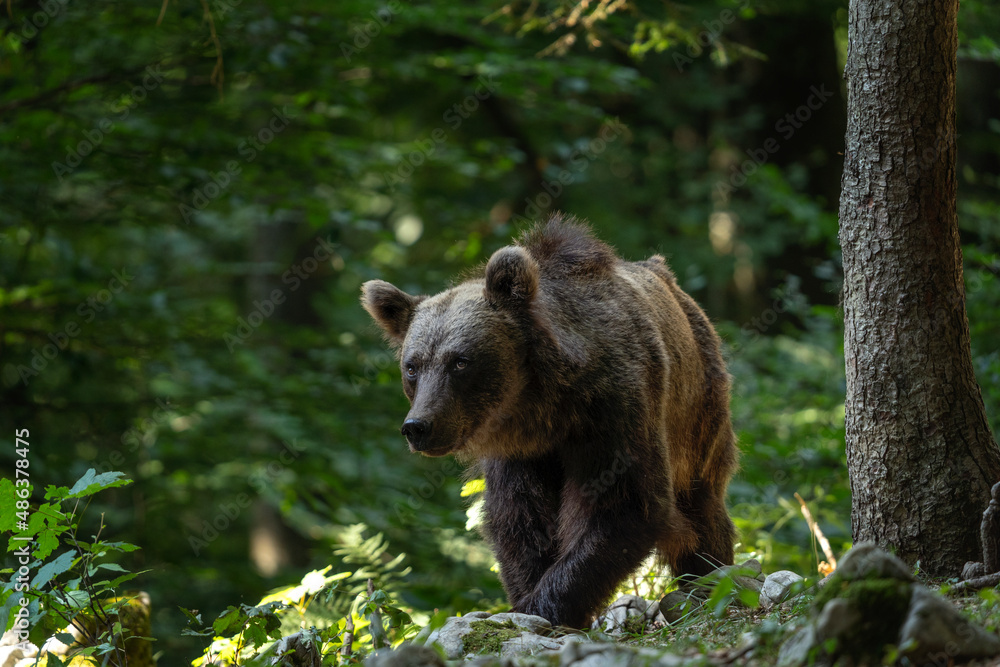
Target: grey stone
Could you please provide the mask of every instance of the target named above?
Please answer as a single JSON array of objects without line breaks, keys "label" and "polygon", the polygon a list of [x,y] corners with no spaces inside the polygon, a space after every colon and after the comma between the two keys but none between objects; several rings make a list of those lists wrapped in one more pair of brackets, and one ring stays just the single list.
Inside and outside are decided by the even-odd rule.
[{"label": "grey stone", "polygon": [[411,643],[405,643],[393,650],[381,649],[371,654],[363,663],[368,667],[445,667],[445,661],[431,648]]},{"label": "grey stone", "polygon": [[481,655],[460,663],[461,667],[514,667],[514,663],[511,659],[507,658],[502,659],[496,656],[486,655]]},{"label": "grey stone", "polygon": [[791,591],[792,586],[804,579],[801,576],[793,572],[786,570],[782,570],[768,575],[760,590],[760,603],[762,607],[768,608],[780,603],[787,599]]},{"label": "grey stone", "polygon": [[501,658],[511,658],[516,656],[531,655],[545,651],[557,651],[563,648],[565,642],[560,638],[545,637],[529,632],[524,632],[518,637],[503,642],[501,649]]},{"label": "grey stone", "polygon": [[848,637],[850,632],[862,619],[860,612],[847,599],[835,598],[826,603],[815,622],[815,635],[817,642],[821,643],[829,639],[838,639]]},{"label": "grey stone", "polygon": [[916,662],[946,657],[948,661],[990,657],[1000,654],[1000,638],[970,622],[947,601],[922,585],[914,585],[907,617],[900,631],[898,646],[907,646],[909,642],[916,642],[916,647],[905,654]]},{"label": "grey stone", "polygon": [[715,574],[709,576],[724,576],[729,577],[740,587],[760,593],[762,582],[756,578],[761,574],[761,564],[755,559],[751,559],[738,565],[731,565],[718,568]]},{"label": "grey stone", "polygon": [[[321,657],[315,643],[309,639],[304,639],[301,631],[281,638],[275,646],[275,657],[271,660],[271,664],[279,664],[283,667],[320,667]],[[398,667],[403,667],[405,663],[390,663]]]},{"label": "grey stone", "polygon": [[18,645],[6,645],[0,646],[0,667],[14,667],[20,660],[29,659],[33,662],[37,652],[37,648],[32,645],[27,651]]},{"label": "grey stone", "polygon": [[463,617],[466,618],[480,620],[489,618],[493,615],[489,612],[483,611],[475,611],[464,614]]},{"label": "grey stone", "polygon": [[881,549],[871,542],[862,542],[851,549],[839,563],[836,575],[846,580],[865,579],[895,579],[911,582],[916,581],[909,567],[899,559]]},{"label": "grey stone", "polygon": [[[517,626],[538,634],[547,634],[551,631],[552,627],[551,623],[546,619],[539,616],[513,612],[505,612],[485,617],[492,621],[503,623],[509,620]],[[470,615],[465,616],[467,619]],[[482,619],[484,617],[476,617]]]},{"label": "grey stone", "polygon": [[606,611],[593,622],[592,629],[601,630],[612,635],[621,634],[628,619],[638,617],[643,619],[644,625],[655,623],[667,624],[666,618],[660,613],[660,602],[650,601],[635,595],[624,595],[608,607]]},{"label": "grey stone", "polygon": [[632,649],[611,643],[595,643],[573,642],[561,650],[559,657],[559,667],[629,667],[636,659],[636,653]]},{"label": "grey stone", "polygon": [[667,623],[673,624],[684,618],[703,605],[703,601],[699,597],[688,594],[680,590],[675,590],[666,594],[661,600],[659,604],[659,611]]},{"label": "grey stone", "polygon": [[429,633],[427,637],[422,637],[418,633],[418,639],[422,640],[425,645],[436,644],[441,647],[447,659],[452,660],[462,658],[465,654],[463,643],[463,637],[471,631],[471,622],[482,619],[471,619],[467,617],[451,617],[446,620],[445,624]]},{"label": "grey stone", "polygon": [[815,627],[810,623],[800,629],[793,634],[782,644],[777,661],[777,667],[797,667],[808,664],[810,660],[810,653],[817,644]]},{"label": "grey stone", "polygon": [[976,578],[990,574],[987,570],[986,566],[981,562],[966,562],[963,568],[961,578],[963,580],[967,580]]},{"label": "grey stone", "polygon": [[[909,582],[910,598],[906,615],[899,628],[891,629],[888,641],[901,648],[909,661],[914,664],[942,664],[1000,655],[1000,638],[971,623],[946,600],[915,581],[908,568],[901,561],[869,544],[858,545],[844,557],[835,576],[849,583],[859,579],[871,580],[877,579]],[[834,598],[815,614],[812,621],[789,638],[780,649],[778,667],[799,667],[809,664],[827,665],[836,657],[825,654],[823,647],[832,639],[841,647],[854,646],[859,628],[877,621],[880,609],[862,609],[846,598]],[[856,646],[880,654],[879,646]]]}]

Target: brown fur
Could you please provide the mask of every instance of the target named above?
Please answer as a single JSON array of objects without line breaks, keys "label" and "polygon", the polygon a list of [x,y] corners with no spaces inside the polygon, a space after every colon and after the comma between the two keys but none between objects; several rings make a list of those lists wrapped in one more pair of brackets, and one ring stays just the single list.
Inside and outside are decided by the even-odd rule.
[{"label": "brown fur", "polygon": [[399,349],[406,393],[412,406],[403,428],[412,449],[430,455],[454,454],[463,461],[479,464],[486,477],[486,530],[501,567],[501,576],[514,610],[541,615],[557,624],[582,627],[615,587],[655,548],[676,574],[704,574],[733,559],[734,528],[725,506],[726,487],[736,465],[737,451],[729,417],[729,384],[715,332],[701,308],[680,289],[661,256],[638,262],[624,262],[579,223],[557,216],[491,256],[482,278],[470,279],[434,297],[412,297],[381,281],[365,283],[362,303]]}]

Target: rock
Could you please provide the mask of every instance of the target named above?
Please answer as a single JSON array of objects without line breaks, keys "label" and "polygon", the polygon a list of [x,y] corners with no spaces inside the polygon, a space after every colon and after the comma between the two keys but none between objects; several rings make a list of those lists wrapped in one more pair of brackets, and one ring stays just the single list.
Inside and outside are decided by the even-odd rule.
[{"label": "rock", "polygon": [[850,601],[840,598],[836,598],[827,602],[820,612],[815,622],[815,636],[819,643],[832,639],[840,640],[849,637],[849,631],[858,624],[862,616]]},{"label": "rock", "polygon": [[988,574],[986,567],[982,562],[970,562],[965,563],[962,571],[961,578],[963,580],[968,580],[984,576]]},{"label": "rock", "polygon": [[394,650],[381,649],[371,654],[363,663],[368,667],[445,667],[445,661],[431,648],[411,643],[404,643]]},{"label": "rock", "polygon": [[561,638],[544,637],[528,632],[523,632],[520,636],[504,641],[500,653],[500,658],[510,658],[523,655],[532,655],[544,651],[557,651],[562,649],[566,642]]},{"label": "rock", "polygon": [[569,644],[560,652],[558,664],[562,667],[680,667],[686,663],[685,659],[679,656],[664,653],[660,650],[645,648],[636,649],[628,646],[612,643],[583,642],[578,641]]},{"label": "rock", "polygon": [[420,637],[424,632],[418,633],[417,640],[421,640],[425,645],[436,644],[441,647],[447,659],[452,660],[464,657],[466,653],[463,644],[463,637],[472,630],[471,623],[477,620],[466,617],[452,617],[447,619],[444,625],[432,631],[425,637]]},{"label": "rock", "polygon": [[761,564],[755,559],[751,559],[738,565],[730,565],[719,568],[712,576],[720,576],[730,577],[736,585],[742,588],[752,590],[759,594],[761,591],[762,581],[757,579],[761,572]]},{"label": "rock", "polygon": [[[845,664],[876,664],[882,659],[886,644],[898,646],[911,664],[941,664],[1000,655],[1000,639],[976,626],[966,619],[947,601],[917,582],[904,563],[870,544],[861,544],[847,554],[838,569],[816,595],[811,621],[787,640],[779,655],[778,667],[800,667],[814,660],[820,665],[846,661]],[[770,589],[765,581],[765,593]],[[831,656],[826,650],[835,651]]]},{"label": "rock", "polygon": [[947,601],[921,585],[916,585],[913,591],[906,621],[900,630],[898,646],[907,646],[909,642],[916,642],[916,648],[904,654],[915,662],[920,662],[946,656],[949,661],[991,657],[1000,654],[1000,638],[980,628],[969,621]]},{"label": "rock", "polygon": [[638,596],[625,594],[608,607],[606,611],[593,622],[592,629],[602,629],[605,633],[616,635],[625,632],[638,632],[651,623],[659,622],[664,625],[668,624],[665,617],[660,613],[660,603],[646,600]]},{"label": "rock", "polygon": [[546,637],[552,630],[551,623],[542,617],[513,612],[491,615],[485,612],[473,612],[464,616],[448,618],[442,626],[432,631],[425,628],[414,638],[414,644],[428,647],[432,644],[439,645],[447,660],[457,660],[481,654],[507,658],[517,655],[536,653],[543,650],[555,651],[562,648],[570,637]]},{"label": "rock", "polygon": [[777,667],[797,667],[808,664],[810,660],[810,653],[819,643],[816,639],[816,631],[814,625],[810,623],[798,630],[782,644],[777,661]]},{"label": "rock", "polygon": [[270,664],[279,664],[283,667],[320,667],[321,657],[314,641],[308,637],[304,637],[300,631],[282,638],[276,645],[276,656]]},{"label": "rock", "polygon": [[851,549],[844,557],[840,563],[834,575],[846,580],[865,579],[881,579],[888,578],[912,582],[916,581],[909,567],[898,558],[882,550],[873,543],[869,542],[862,542]]},{"label": "rock", "polygon": [[703,604],[703,600],[693,595],[690,595],[680,590],[675,590],[666,594],[661,600],[659,604],[659,612],[663,616],[666,623],[673,624],[679,621],[687,616],[697,609]]},{"label": "rock", "polygon": [[[509,620],[519,627],[523,628],[528,631],[539,634],[547,634],[551,631],[552,627],[551,623],[546,619],[539,616],[513,612],[506,612],[497,614],[490,616],[488,613],[485,618],[499,623],[503,623]],[[472,614],[468,614],[464,617],[469,618]],[[485,617],[476,617],[480,619]]]},{"label": "rock", "polygon": [[784,601],[789,596],[792,586],[804,579],[801,576],[791,571],[783,570],[768,575],[760,590],[760,603],[762,607],[769,608]]},{"label": "rock", "polygon": [[13,667],[20,661],[26,659],[31,659],[32,663],[37,653],[37,648],[32,645],[27,651],[18,645],[13,645],[6,645],[0,646],[0,667]]}]

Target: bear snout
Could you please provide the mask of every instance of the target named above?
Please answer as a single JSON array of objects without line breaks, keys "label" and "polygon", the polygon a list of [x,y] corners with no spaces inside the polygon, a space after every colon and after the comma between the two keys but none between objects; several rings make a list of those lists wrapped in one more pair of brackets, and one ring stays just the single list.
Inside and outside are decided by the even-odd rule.
[{"label": "bear snout", "polygon": [[401,432],[406,438],[412,450],[417,452],[424,451],[427,447],[431,430],[431,422],[421,419],[411,418],[407,418],[401,428]]}]

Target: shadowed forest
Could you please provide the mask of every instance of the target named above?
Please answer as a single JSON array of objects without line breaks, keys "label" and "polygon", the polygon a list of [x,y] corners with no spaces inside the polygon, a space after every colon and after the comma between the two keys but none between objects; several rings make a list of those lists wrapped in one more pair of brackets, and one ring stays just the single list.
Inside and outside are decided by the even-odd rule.
[{"label": "shadowed forest", "polygon": [[[558,210],[577,216],[628,260],[661,254],[719,330],[733,382],[732,407],[742,460],[727,500],[739,533],[738,561],[755,556],[767,571],[821,572],[820,532],[838,556],[851,546],[851,495],[845,458],[842,266],[837,232],[845,127],[846,2],[715,0],[702,3],[418,2],[213,0],[142,3],[45,1],[0,5],[0,477],[14,481],[16,468],[30,471],[30,505],[37,513],[50,486],[70,488],[89,471],[123,473],[133,483],[77,496],[78,539],[139,546],[93,556],[94,572],[142,572],[127,586],[149,593],[159,665],[183,665],[200,656],[212,637],[183,635],[188,608],[208,624],[231,605],[254,605],[269,592],[297,585],[308,572],[347,573],[309,612],[341,621],[370,577],[416,622],[506,603],[491,553],[475,530],[480,485],[454,461],[410,455],[399,429],[408,409],[397,361],[358,302],[361,283],[382,278],[413,294],[434,294],[457,281],[531,224]],[[938,140],[958,148],[958,208],[974,366],[994,435],[1000,419],[1000,13],[986,1],[963,1],[960,6],[957,133]],[[670,576],[653,570],[637,574],[629,589],[664,592]],[[13,540],[6,558],[4,616],[13,611]],[[2,529],[13,531],[14,486],[7,485]]]}]

